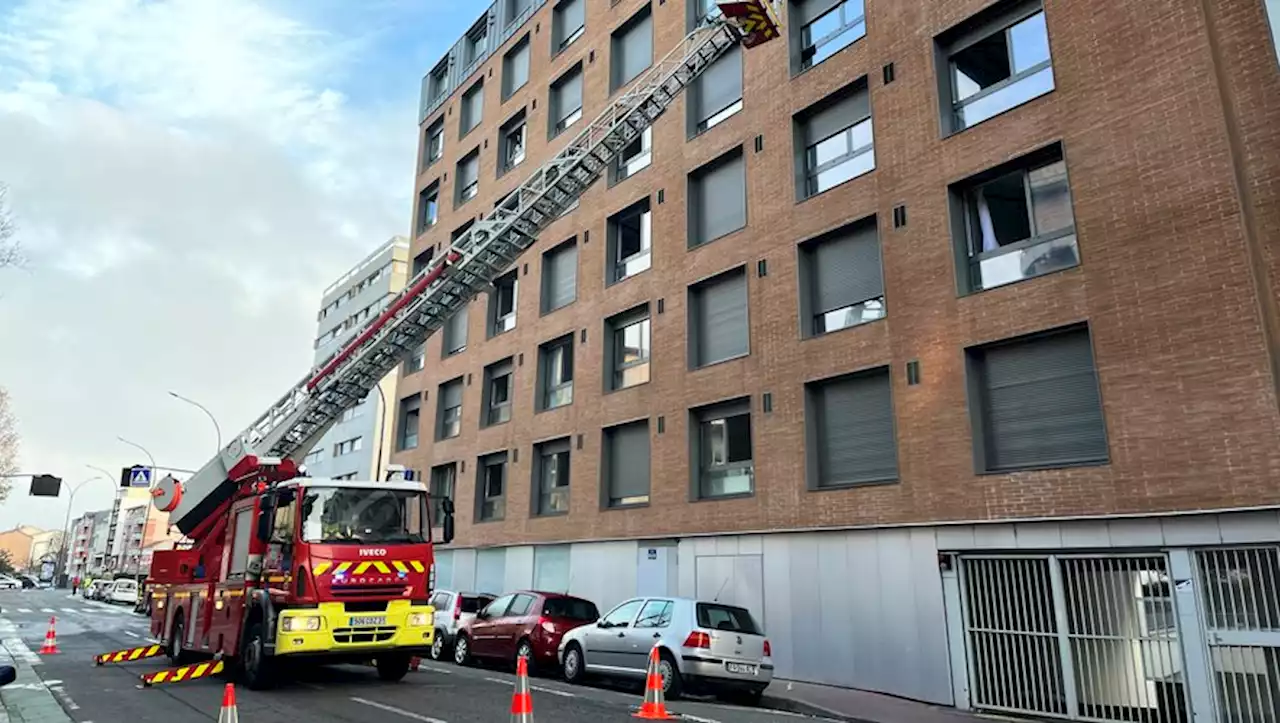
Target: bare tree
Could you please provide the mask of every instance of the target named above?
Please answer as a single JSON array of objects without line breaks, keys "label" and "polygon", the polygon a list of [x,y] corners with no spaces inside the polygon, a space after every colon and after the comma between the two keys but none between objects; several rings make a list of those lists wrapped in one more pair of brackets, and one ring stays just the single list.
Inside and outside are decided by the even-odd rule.
[{"label": "bare tree", "polygon": [[17,229],[11,212],[7,204],[8,187],[0,182],[0,269],[22,266],[25,261],[19,242],[15,238]]},{"label": "bare tree", "polygon": [[17,466],[20,439],[17,430],[16,421],[11,409],[9,392],[0,386],[0,504],[6,500],[11,490],[12,480],[5,477],[9,475],[15,475],[18,471]]}]

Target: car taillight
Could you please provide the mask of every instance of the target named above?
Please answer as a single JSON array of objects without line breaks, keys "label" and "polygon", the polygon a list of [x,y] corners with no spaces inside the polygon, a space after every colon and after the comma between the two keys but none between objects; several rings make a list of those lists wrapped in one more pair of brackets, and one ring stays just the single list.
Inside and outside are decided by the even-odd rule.
[{"label": "car taillight", "polygon": [[454,605],[453,618],[455,622],[459,620],[461,616],[462,612],[461,607],[461,603],[460,599],[456,599]]},{"label": "car taillight", "polygon": [[763,644],[763,657],[771,657],[771,647],[770,642],[766,639]]},{"label": "car taillight", "polygon": [[700,631],[695,631],[690,633],[684,642],[682,647],[691,648],[710,649],[711,645],[711,639],[708,633]]},{"label": "car taillight", "polygon": [[555,634],[557,631],[554,622],[544,617],[540,617],[538,623],[542,630],[550,634]]}]

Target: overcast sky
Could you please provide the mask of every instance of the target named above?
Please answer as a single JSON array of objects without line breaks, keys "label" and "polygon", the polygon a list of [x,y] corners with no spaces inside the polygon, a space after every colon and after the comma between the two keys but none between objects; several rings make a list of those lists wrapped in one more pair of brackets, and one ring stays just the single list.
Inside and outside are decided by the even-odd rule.
[{"label": "overcast sky", "polygon": [[[88,464],[112,470],[146,459],[116,438],[121,435],[147,447],[162,467],[199,468],[215,451],[214,427],[198,410],[167,396],[170,389],[201,401],[216,414],[226,437],[242,428],[308,370],[320,294],[328,283],[394,234],[407,233],[410,223],[420,78],[486,6],[471,0],[0,0],[0,182],[9,184],[11,205],[30,264],[26,270],[0,272],[0,382],[12,392],[22,438],[21,471],[54,473],[73,485],[94,475]],[[0,530],[20,523],[60,529],[68,500],[28,499],[24,480],[0,509]],[[74,512],[109,507],[113,488],[100,481],[87,484],[74,499]]]}]

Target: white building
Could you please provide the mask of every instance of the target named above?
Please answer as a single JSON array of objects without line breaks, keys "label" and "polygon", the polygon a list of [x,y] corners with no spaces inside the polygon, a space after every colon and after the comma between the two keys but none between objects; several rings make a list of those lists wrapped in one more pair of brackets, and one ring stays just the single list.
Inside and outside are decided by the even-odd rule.
[{"label": "white building", "polygon": [[[392,297],[403,288],[409,276],[409,241],[398,235],[372,253],[327,288],[321,302],[315,344],[315,363],[319,365],[331,357],[369,321],[384,309]],[[340,421],[318,442],[305,459],[305,467],[311,476],[344,479],[380,479],[390,457],[390,449],[383,448],[393,426],[392,412],[386,407],[394,407],[397,374],[392,372],[357,406],[345,412]]]}]

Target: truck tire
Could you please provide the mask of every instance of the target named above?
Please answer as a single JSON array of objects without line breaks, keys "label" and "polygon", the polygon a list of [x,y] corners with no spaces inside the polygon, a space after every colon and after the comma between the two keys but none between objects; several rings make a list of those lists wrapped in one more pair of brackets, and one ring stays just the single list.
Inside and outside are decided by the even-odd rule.
[{"label": "truck tire", "polygon": [[406,676],[410,665],[410,656],[402,653],[379,654],[375,662],[379,678],[385,682],[398,682]]},{"label": "truck tire", "polygon": [[239,660],[239,668],[240,676],[245,686],[252,690],[263,690],[271,687],[274,682],[271,660],[264,654],[264,632],[262,622],[256,619],[247,629],[241,641]]},{"label": "truck tire", "polygon": [[168,644],[168,655],[173,665],[185,665],[193,662],[193,656],[191,652],[186,650],[184,641],[186,634],[184,616],[179,612],[175,617]]}]

